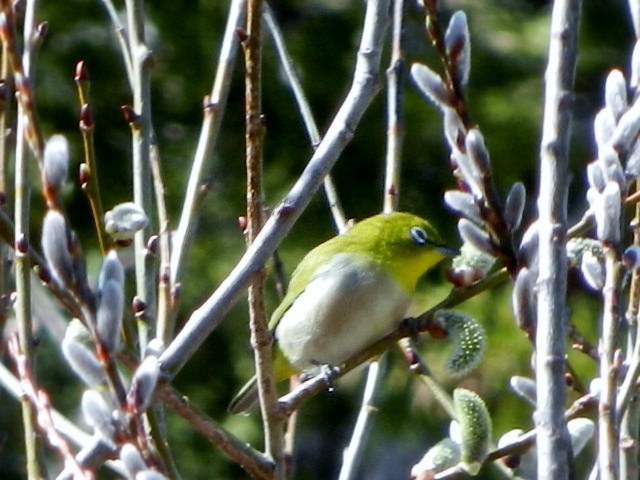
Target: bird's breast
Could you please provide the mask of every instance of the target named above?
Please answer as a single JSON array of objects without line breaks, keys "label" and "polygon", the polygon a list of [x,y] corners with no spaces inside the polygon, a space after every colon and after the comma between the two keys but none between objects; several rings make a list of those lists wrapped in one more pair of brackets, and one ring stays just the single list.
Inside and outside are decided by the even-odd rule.
[{"label": "bird's breast", "polygon": [[392,331],[404,317],[411,301],[410,297],[391,276],[374,264],[348,254],[337,254],[328,264],[317,271],[302,293],[296,298],[290,307],[282,316],[275,331],[279,347],[292,365],[301,370],[322,364],[338,365]]}]

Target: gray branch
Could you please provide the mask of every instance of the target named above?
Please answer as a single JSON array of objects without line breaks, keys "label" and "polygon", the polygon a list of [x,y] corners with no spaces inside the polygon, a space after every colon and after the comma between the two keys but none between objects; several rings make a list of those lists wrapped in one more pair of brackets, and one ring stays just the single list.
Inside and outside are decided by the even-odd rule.
[{"label": "gray branch", "polygon": [[351,89],[323,139],[302,174],[283,201],[275,209],[258,236],[234,268],[217,289],[192,315],[184,327],[160,358],[163,371],[170,376],[175,375],[200,346],[208,335],[219,325],[240,294],[246,287],[251,276],[261,268],[304,210],[345,147],[349,142],[364,112],[379,89],[379,79],[380,61],[389,12],[389,0],[368,0],[362,36]]},{"label": "gray branch", "polygon": [[540,157],[539,228],[538,319],[536,337],[537,410],[536,416],[538,459],[538,478],[566,479],[570,477],[572,458],[570,441],[564,417],[566,395],[565,388],[566,289],[567,265],[566,261],[568,161],[569,139],[572,115],[574,74],[576,65],[578,24],[581,8],[581,0],[560,0],[555,2],[552,12],[548,64],[545,78],[546,82],[543,129]]}]

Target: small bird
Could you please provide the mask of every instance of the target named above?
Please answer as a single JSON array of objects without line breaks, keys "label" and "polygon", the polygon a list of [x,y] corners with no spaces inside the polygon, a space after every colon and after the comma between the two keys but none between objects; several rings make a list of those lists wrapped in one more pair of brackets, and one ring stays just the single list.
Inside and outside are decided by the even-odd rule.
[{"label": "small bird", "polygon": [[[304,257],[293,273],[287,294],[272,315],[269,326],[274,336],[274,374],[277,381],[283,380],[300,371],[307,371],[322,365],[339,365],[394,330],[405,317],[420,277],[446,256],[454,255],[456,251],[443,245],[436,231],[426,220],[409,213],[395,212],[387,214],[379,214],[357,223],[346,233],[335,237],[317,246]],[[228,409],[232,413],[250,412],[259,397],[255,375],[241,390],[231,402]]]}]

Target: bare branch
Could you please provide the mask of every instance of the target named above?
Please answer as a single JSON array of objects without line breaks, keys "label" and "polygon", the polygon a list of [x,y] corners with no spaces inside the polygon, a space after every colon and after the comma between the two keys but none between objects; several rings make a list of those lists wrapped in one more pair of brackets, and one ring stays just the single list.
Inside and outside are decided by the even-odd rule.
[{"label": "bare branch", "polygon": [[536,335],[536,376],[538,405],[536,414],[538,457],[538,475],[542,478],[566,479],[571,477],[572,454],[570,441],[563,414],[566,397],[564,376],[565,370],[566,306],[566,280],[567,276],[566,257],[567,222],[566,215],[568,155],[573,96],[572,90],[577,53],[577,38],[581,4],[579,0],[565,0],[554,2],[552,14],[548,65],[546,75],[544,118],[540,157],[539,232],[538,321]]},{"label": "bare branch", "polygon": [[253,243],[219,287],[192,315],[182,330],[160,358],[165,374],[174,376],[199,347],[210,332],[218,326],[241,292],[246,287],[251,276],[262,267],[305,208],[344,148],[351,139],[361,117],[378,90],[378,75],[389,4],[388,0],[370,0],[367,4],[365,23],[351,89],[318,148],[309,162],[303,173],[282,202],[274,211]]}]

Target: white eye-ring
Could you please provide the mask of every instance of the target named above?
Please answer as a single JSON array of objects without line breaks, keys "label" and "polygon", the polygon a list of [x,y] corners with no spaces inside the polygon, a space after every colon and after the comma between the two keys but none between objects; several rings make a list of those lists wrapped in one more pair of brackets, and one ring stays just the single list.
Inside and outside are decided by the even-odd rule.
[{"label": "white eye-ring", "polygon": [[426,232],[422,228],[413,226],[410,230],[410,235],[412,239],[416,244],[420,246],[424,246],[428,241],[428,237]]}]

